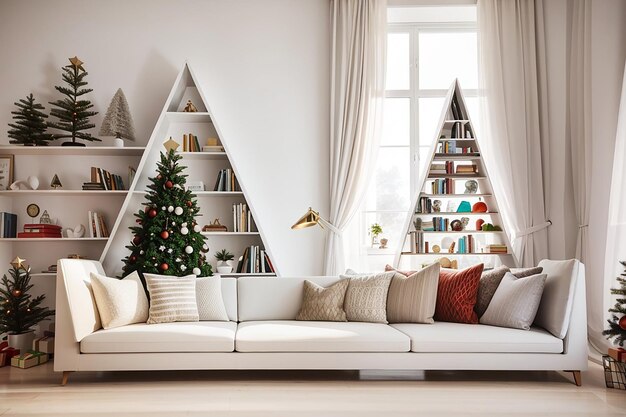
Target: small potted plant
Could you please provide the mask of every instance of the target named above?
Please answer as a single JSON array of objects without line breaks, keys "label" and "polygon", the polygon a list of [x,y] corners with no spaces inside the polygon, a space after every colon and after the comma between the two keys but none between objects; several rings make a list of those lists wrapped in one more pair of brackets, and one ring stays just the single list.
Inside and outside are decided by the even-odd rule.
[{"label": "small potted plant", "polygon": [[23,260],[18,257],[11,263],[12,268],[9,272],[10,278],[4,274],[0,288],[0,334],[8,332],[8,342],[9,346],[19,350],[23,353],[31,349],[34,336],[34,326],[54,315],[54,311],[41,305],[45,298],[45,294],[33,298],[29,291],[33,286],[30,282],[30,268],[25,265]]},{"label": "small potted plant", "polygon": [[370,226],[371,243],[373,247],[378,244],[379,244],[379,235],[383,233],[383,229],[382,228],[378,223],[375,223]]},{"label": "small potted plant", "polygon": [[234,259],[234,255],[226,250],[227,249],[223,249],[216,253],[215,257],[218,261],[217,265],[217,269],[218,273],[226,274],[232,272],[233,267],[230,262]]}]

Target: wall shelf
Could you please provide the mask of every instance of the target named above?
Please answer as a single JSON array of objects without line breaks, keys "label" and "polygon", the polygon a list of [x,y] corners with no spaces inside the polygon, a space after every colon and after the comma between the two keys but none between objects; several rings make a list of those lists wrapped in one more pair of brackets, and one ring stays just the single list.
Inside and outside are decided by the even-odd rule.
[{"label": "wall shelf", "polygon": [[70,147],[72,146],[17,146],[9,145],[7,146],[0,146],[0,154],[27,155],[51,155],[72,156],[141,156],[146,147],[122,147],[100,146]]},{"label": "wall shelf", "polygon": [[58,190],[12,190],[8,191],[6,190],[0,191],[0,196],[13,197],[38,195],[39,196],[97,196],[125,196],[128,192],[128,190],[67,190],[62,189]]},{"label": "wall shelf", "polygon": [[72,242],[106,242],[109,238],[67,238],[64,237],[60,238],[0,238],[0,242],[6,242],[31,243],[35,242],[40,243],[48,243],[53,242],[57,243]]}]

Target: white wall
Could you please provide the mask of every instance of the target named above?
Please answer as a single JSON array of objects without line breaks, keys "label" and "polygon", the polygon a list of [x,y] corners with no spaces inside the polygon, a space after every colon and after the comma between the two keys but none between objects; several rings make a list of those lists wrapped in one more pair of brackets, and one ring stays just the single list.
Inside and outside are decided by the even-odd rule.
[{"label": "white wall", "polygon": [[[94,120],[98,128],[111,97],[119,86],[125,91],[135,122],[139,146],[147,141],[177,73],[187,58],[193,67],[231,151],[263,228],[281,275],[321,274],[323,261],[323,234],[322,230],[291,231],[289,226],[311,206],[328,213],[329,49],[329,9],[327,0],[296,2],[285,0],[187,0],[81,1],[77,0],[33,1],[3,0],[0,5],[0,55],[4,61],[0,69],[0,127],[6,128],[15,101],[31,92],[44,104],[56,97],[53,86],[61,84],[60,67],[68,64],[67,58],[76,55],[85,62],[90,87],[94,89],[91,99],[100,113]],[[3,133],[0,143],[9,142]]]}]

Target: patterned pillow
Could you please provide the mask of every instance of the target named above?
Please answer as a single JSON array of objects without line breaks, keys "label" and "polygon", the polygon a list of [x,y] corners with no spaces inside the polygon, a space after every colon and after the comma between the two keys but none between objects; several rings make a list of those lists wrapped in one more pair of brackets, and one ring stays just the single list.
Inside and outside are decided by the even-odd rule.
[{"label": "patterned pillow", "polygon": [[438,285],[440,270],[440,264],[436,262],[417,272],[407,277],[398,272],[393,277],[389,289],[387,301],[387,318],[390,323],[419,323],[432,324],[436,306]]},{"label": "patterned pillow", "polygon": [[199,317],[196,298],[196,275],[190,275],[183,277],[178,277],[150,274],[144,274],[148,290],[150,294],[150,304],[148,324],[190,321],[199,321]]},{"label": "patterned pillow", "polygon": [[390,284],[395,272],[386,272],[372,275],[362,276],[341,276],[341,278],[349,278],[349,284],[346,293],[344,305],[346,316],[348,321],[381,323],[388,323],[386,310],[387,304],[387,297]]},{"label": "patterned pillow", "polygon": [[204,278],[196,278],[196,298],[199,316],[199,321],[229,321],[222,295],[221,286],[221,277],[208,277]]},{"label": "patterned pillow", "polygon": [[474,308],[476,302],[479,282],[484,265],[479,264],[463,270],[454,272],[449,271],[441,271],[439,275],[439,281],[437,293],[437,301],[434,319],[438,321],[457,322],[461,323],[478,324],[478,318]]},{"label": "patterned pillow", "polygon": [[149,304],[138,273],[135,271],[122,279],[112,278],[91,272],[90,276],[91,278],[91,285],[103,328],[108,329],[141,322],[145,323],[148,317]]},{"label": "patterned pillow", "polygon": [[546,274],[541,274],[523,278],[518,278],[510,272],[505,275],[496,291],[490,304],[486,311],[480,320],[480,324],[486,324],[496,326],[529,330],[532,323],[535,318],[541,299],[546,279]]},{"label": "patterned pillow", "polygon": [[310,321],[347,321],[346,314],[343,307],[347,288],[350,280],[342,280],[326,288],[320,286],[310,281],[304,280],[304,286],[303,299],[301,308],[295,320]]},{"label": "patterned pillow", "polygon": [[479,318],[484,314],[487,309],[492,298],[506,273],[510,271],[507,266],[502,266],[497,268],[485,271],[482,274],[479,283],[476,305],[475,305],[474,310]]}]

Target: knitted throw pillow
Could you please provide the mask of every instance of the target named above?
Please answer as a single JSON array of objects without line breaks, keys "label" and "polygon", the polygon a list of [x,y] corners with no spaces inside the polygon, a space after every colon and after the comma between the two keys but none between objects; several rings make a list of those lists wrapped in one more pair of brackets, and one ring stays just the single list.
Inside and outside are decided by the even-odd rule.
[{"label": "knitted throw pillow", "polygon": [[479,282],[484,266],[483,264],[479,264],[460,271],[452,272],[448,270],[444,270],[440,271],[436,308],[434,317],[435,321],[442,321],[474,324],[478,324],[478,318],[474,308],[476,302]]},{"label": "knitted throw pillow", "polygon": [[320,286],[310,281],[305,280],[302,304],[301,308],[295,320],[312,321],[347,321],[346,314],[343,307],[346,291],[350,280],[342,280],[326,288]]}]

